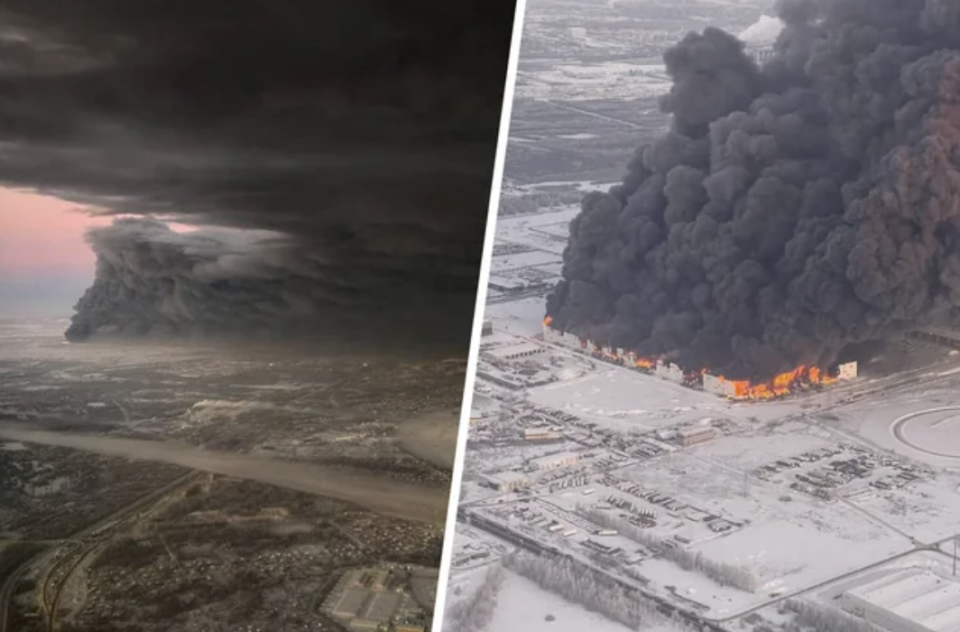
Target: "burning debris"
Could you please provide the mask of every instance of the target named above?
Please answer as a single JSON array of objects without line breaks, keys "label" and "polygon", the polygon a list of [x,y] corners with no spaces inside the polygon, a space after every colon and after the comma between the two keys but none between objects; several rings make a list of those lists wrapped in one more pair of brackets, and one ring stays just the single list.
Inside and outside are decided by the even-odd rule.
[{"label": "burning debris", "polygon": [[812,387],[829,385],[835,383],[839,380],[838,376],[830,375],[816,367],[799,367],[794,370],[782,373],[765,383],[754,383],[745,380],[733,381],[720,376],[713,376],[703,373],[703,386],[707,390],[728,396],[733,399],[744,400],[763,401],[781,398],[803,389]]},{"label": "burning debris", "polygon": [[960,157],[960,5],[951,0],[784,0],[777,5],[784,25],[772,58],[759,68],[736,38],[714,28],[690,35],[664,55],[674,85],[662,106],[673,117],[670,132],[637,152],[621,184],[604,193],[589,193],[572,225],[561,281],[547,301],[550,326],[601,342],[601,346],[633,350],[638,357],[665,359],[690,372],[706,367],[737,392],[773,394],[798,381],[820,383],[850,345],[885,338],[928,325],[960,322]]}]

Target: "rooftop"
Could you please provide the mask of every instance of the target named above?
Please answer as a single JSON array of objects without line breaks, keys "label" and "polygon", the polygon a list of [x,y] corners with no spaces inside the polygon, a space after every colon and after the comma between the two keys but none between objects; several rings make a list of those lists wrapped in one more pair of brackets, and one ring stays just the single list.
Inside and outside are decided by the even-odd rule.
[{"label": "rooftop", "polygon": [[578,454],[570,452],[553,454],[537,458],[533,460],[536,463],[551,463],[559,461],[574,460],[580,459]]},{"label": "rooftop", "polygon": [[346,617],[356,617],[367,599],[367,591],[355,588],[349,588],[344,591],[333,610],[334,615]]},{"label": "rooftop", "polygon": [[909,620],[916,622],[932,632],[960,632],[960,583],[953,581],[930,572],[914,569],[890,575],[850,590],[848,594]]},{"label": "rooftop", "polygon": [[515,482],[523,482],[527,481],[527,476],[521,473],[513,472],[498,472],[486,475],[486,478],[492,482],[504,484],[507,484]]}]

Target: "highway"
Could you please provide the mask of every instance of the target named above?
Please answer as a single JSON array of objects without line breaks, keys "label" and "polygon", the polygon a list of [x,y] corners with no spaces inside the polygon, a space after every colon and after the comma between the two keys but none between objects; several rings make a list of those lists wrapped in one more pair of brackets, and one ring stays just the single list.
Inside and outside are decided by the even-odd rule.
[{"label": "highway", "polygon": [[14,571],[9,577],[5,578],[0,586],[0,632],[14,632],[9,626],[10,617],[9,608],[15,588],[23,576],[31,567],[31,560],[27,560],[17,568]]},{"label": "highway", "polygon": [[[101,530],[111,527],[117,527],[145,507],[180,489],[185,488],[200,478],[201,474],[197,472],[191,472],[158,489],[153,491],[66,539],[58,541],[56,545],[20,565],[9,577],[3,578],[0,587],[0,632],[16,632],[10,628],[10,605],[16,586],[26,573],[51,561],[64,546],[71,546],[88,553],[94,548],[87,542],[97,536]],[[66,561],[72,559],[72,555],[64,554],[48,571],[43,579],[40,600],[50,630],[54,620],[55,608],[47,609],[46,604],[56,605],[59,588],[64,582],[57,582],[57,586],[53,587],[52,576]],[[47,596],[51,589],[57,591],[51,596]],[[63,579],[69,578],[69,572]]]}]

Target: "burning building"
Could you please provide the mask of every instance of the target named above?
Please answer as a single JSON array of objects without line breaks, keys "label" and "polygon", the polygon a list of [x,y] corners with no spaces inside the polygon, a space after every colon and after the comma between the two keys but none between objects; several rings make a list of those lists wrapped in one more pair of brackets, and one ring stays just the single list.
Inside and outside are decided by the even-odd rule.
[{"label": "burning building", "polygon": [[715,27],[691,34],[665,53],[665,66],[674,84],[660,105],[670,119],[669,130],[636,152],[621,183],[604,192],[589,192],[570,226],[561,279],[548,299],[546,311],[556,328],[593,340],[602,349],[630,349],[643,361],[662,357],[688,373],[707,368],[720,379],[709,384],[731,396],[767,396],[799,383],[821,384],[826,378],[813,367],[833,367],[865,342],[888,340],[918,329],[960,325],[960,213],[955,186],[960,174],[960,4],[954,0],[784,0],[778,3],[777,30],[771,56],[753,57],[743,41]]},{"label": "burning building", "polygon": [[781,398],[795,393],[831,385],[841,381],[848,381],[858,377],[858,366],[856,362],[843,363],[830,372],[814,367],[800,367],[777,375],[767,381],[732,380],[712,373],[705,368],[692,372],[685,371],[679,366],[658,358],[641,358],[634,352],[598,344],[588,339],[556,329],[549,318],[544,320],[543,335],[544,341],[588,354],[596,358],[657,376],[661,378],[733,400],[754,401],[765,401]]}]

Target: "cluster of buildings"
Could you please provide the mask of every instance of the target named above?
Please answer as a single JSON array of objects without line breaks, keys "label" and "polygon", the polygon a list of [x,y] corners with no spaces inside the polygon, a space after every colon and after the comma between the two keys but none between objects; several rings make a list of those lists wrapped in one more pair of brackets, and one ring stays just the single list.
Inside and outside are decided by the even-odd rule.
[{"label": "cluster of buildings", "polygon": [[390,568],[367,568],[346,571],[324,602],[322,608],[326,614],[352,632],[427,632],[426,614],[409,593],[410,588],[407,575]]},{"label": "cluster of buildings", "polygon": [[523,435],[525,441],[555,441],[563,438],[563,434],[561,431],[551,428],[538,427],[536,428],[528,428],[524,430]]},{"label": "cluster of buildings", "polygon": [[511,492],[528,487],[531,483],[527,474],[546,472],[560,468],[573,466],[579,463],[579,456],[575,453],[566,452],[547,456],[531,460],[524,469],[524,472],[516,472],[512,471],[490,474],[485,477],[485,482],[487,486],[502,492]]}]

